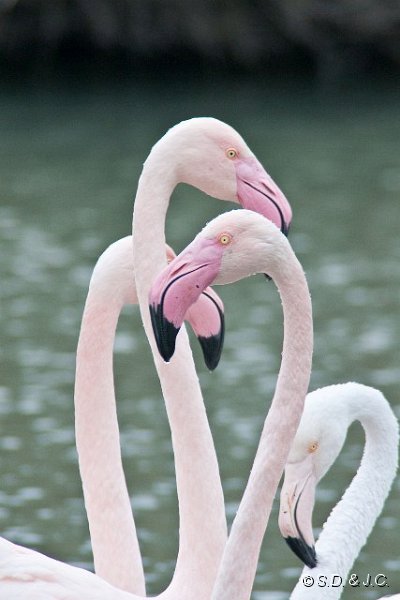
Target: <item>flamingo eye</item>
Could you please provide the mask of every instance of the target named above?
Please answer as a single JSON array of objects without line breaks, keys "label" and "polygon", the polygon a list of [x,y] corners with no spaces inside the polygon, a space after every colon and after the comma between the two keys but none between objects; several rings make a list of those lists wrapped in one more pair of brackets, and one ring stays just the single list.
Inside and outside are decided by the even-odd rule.
[{"label": "flamingo eye", "polygon": [[219,236],[219,241],[222,245],[226,245],[230,244],[231,240],[232,239],[230,235],[226,233],[224,233]]},{"label": "flamingo eye", "polygon": [[228,158],[232,160],[236,158],[238,155],[238,153],[236,149],[232,147],[230,148],[228,148],[225,153],[227,157]]},{"label": "flamingo eye", "polygon": [[313,453],[318,449],[319,445],[319,443],[317,442],[312,442],[308,447],[308,449],[309,453]]}]

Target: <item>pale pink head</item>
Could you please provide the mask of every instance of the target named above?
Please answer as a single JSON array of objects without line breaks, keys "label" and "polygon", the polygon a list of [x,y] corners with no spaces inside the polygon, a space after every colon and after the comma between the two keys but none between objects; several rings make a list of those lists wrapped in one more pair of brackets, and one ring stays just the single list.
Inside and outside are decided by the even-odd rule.
[{"label": "pale pink head", "polygon": [[149,297],[150,311],[156,340],[161,356],[168,362],[174,354],[176,337],[188,309],[211,283],[223,284],[233,282],[256,272],[264,273],[266,269],[272,278],[279,277],[285,250],[290,252],[290,245],[275,225],[256,213],[246,210],[238,210],[222,214],[207,225],[191,244],[168,265],[158,276],[154,282]]},{"label": "pale pink head", "polygon": [[213,197],[240,203],[242,207],[260,213],[274,223],[287,236],[292,217],[292,212],[288,200],[257,159],[239,134],[230,126],[216,119],[203,117],[183,121],[169,130],[154,147],[152,152],[157,154],[160,159],[158,165],[162,164],[164,158],[169,170],[167,176],[174,170],[174,179],[194,186]]},{"label": "pale pink head", "polygon": [[[135,285],[132,246],[132,236],[126,236],[110,245],[99,258],[92,274],[90,285],[90,293],[92,298],[96,298],[96,302],[108,307],[112,304],[116,304],[121,309],[125,305],[138,303]],[[210,288],[206,288],[194,304],[190,306],[183,319],[189,323],[198,339],[202,349],[206,365],[211,370],[217,367],[221,355],[224,337],[224,309],[222,301],[216,292]],[[166,252],[168,263],[174,259],[175,254],[171,247],[167,245]]]},{"label": "pale pink head", "polygon": [[279,525],[281,533],[292,550],[310,568],[317,566],[317,560],[312,525],[312,515],[314,506],[316,486],[332,465],[343,445],[349,423],[349,418],[345,403],[338,402],[333,389],[337,386],[332,386],[321,393],[319,389],[309,394],[306,399],[304,411],[285,466],[285,473],[280,498]]}]

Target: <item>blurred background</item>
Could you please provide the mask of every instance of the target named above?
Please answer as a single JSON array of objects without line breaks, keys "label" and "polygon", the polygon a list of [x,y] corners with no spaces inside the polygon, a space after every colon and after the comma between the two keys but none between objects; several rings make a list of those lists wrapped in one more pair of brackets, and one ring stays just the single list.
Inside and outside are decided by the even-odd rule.
[{"label": "blurred background", "polygon": [[121,67],[125,70],[165,68],[200,65],[207,69],[214,66],[230,69],[260,69],[264,73],[270,71],[281,74],[285,64],[315,75],[321,80],[334,80],[368,71],[398,69],[400,62],[400,4],[395,0],[332,0],[328,2],[321,0],[233,0],[229,2],[210,0],[199,2],[188,0],[42,0],[1,0],[0,48],[4,65],[11,61],[11,73],[16,65],[26,74],[55,73],[61,66],[80,71],[86,67],[100,76],[108,69]]},{"label": "blurred background", "polygon": [[[306,271],[312,294],[315,319],[315,352],[312,388],[351,379],[381,388],[399,417],[400,275],[399,217],[400,169],[399,135],[400,4],[393,0],[305,0],[206,2],[159,0],[0,0],[0,194],[1,344],[0,378],[1,450],[0,534],[68,562],[92,568],[92,558],[76,457],[73,418],[73,392],[76,342],[90,275],[99,254],[113,241],[130,233],[133,200],[142,165],[153,144],[175,123],[194,116],[215,116],[235,126],[290,200],[294,213],[290,239]],[[193,348],[220,463],[229,521],[233,519],[245,484],[279,368],[282,334],[281,306],[273,285],[260,276],[219,290],[226,307],[226,344],[219,370],[207,373],[195,342]],[[177,551],[177,507],[170,435],[161,396],[137,310],[130,307],[121,316],[115,347],[115,372],[123,454],[146,570],[148,593],[157,594],[170,580]],[[398,494],[400,482],[397,478],[383,513],[352,571],[362,576],[386,573],[390,588],[357,590],[360,598],[372,599],[400,590]],[[279,536],[275,505],[262,551],[252,599],[286,600],[302,569]],[[167,223],[167,239],[178,252],[212,216],[230,208],[184,185],[175,191]],[[359,466],[364,440],[362,429],[355,423],[337,463],[319,486],[315,516],[316,534]],[[343,599],[353,598],[354,590],[344,590]]]}]

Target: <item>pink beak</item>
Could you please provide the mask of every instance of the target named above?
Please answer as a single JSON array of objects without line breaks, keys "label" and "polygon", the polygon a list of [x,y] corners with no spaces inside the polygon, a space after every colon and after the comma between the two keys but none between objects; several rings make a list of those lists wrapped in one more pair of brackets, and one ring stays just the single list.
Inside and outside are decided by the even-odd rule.
[{"label": "pink beak", "polygon": [[287,236],[292,218],[292,211],[289,203],[284,194],[255,157],[250,157],[242,158],[235,161],[237,184],[237,194],[240,204],[245,208],[260,213],[271,221]]},{"label": "pink beak", "polygon": [[318,564],[315,552],[315,543],[312,528],[312,515],[315,497],[316,479],[312,469],[312,460],[311,455],[301,462],[295,463],[288,463],[285,468],[284,482],[281,491],[280,499],[279,526],[281,533],[292,550],[308,567],[313,568]]},{"label": "pink beak", "polygon": [[185,317],[192,306],[199,301],[199,297],[204,293],[207,299],[213,303],[219,320],[215,321],[211,329],[203,337],[201,343],[207,366],[212,369],[217,366],[222,349],[224,329],[223,316],[223,306],[214,292],[210,291],[208,287],[215,278],[219,270],[220,258],[216,256],[211,243],[204,239],[200,240],[196,239],[161,272],[154,282],[149,295],[149,306],[154,333],[159,352],[165,361],[169,362],[174,353],[177,335]]},{"label": "pink beak", "polygon": [[200,295],[195,303],[189,307],[185,315],[185,321],[189,322],[201,346],[205,363],[207,367],[210,371],[214,370],[218,365],[221,355],[223,347],[225,329],[224,314],[224,307],[222,301],[218,295],[211,287],[207,287]]}]

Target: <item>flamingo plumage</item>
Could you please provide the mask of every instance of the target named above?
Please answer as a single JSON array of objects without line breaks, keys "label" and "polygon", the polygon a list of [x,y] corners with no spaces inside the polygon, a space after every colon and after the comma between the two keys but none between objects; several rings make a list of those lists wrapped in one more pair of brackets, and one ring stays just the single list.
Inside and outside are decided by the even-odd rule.
[{"label": "flamingo plumage", "polygon": [[[92,274],[83,315],[77,350],[75,392],[75,419],[76,441],[96,573],[110,583],[124,590],[145,596],[145,583],[141,555],[122,463],[113,374],[113,345],[118,319],[123,306],[127,304],[137,304],[137,298],[133,267],[132,236],[126,236],[108,247],[99,258]],[[213,345],[212,367],[219,358],[223,336],[223,304],[211,287],[188,312],[186,316],[205,349],[206,357],[208,344]],[[175,257],[172,249],[168,246],[166,250],[168,261]],[[188,416],[190,416],[190,396],[187,403]]]},{"label": "flamingo plumage", "polygon": [[[306,565],[291,596],[293,600],[318,600],[322,589],[317,585],[308,587],[304,585],[304,578],[312,577],[314,581],[330,582],[335,574],[338,585],[325,585],[323,591],[324,597],[333,600],[340,598],[345,583],[354,562],[365,543],[381,511],[397,472],[399,441],[399,429],[397,420],[388,402],[379,390],[358,383],[350,382],[345,384],[328,386],[311,392],[306,398],[305,409],[288,458],[281,494],[279,521],[282,534]],[[328,518],[314,547],[311,520],[316,486],[334,462],[344,443],[348,427],[357,419],[365,430],[365,447],[360,466],[352,482]]]},{"label": "flamingo plumage", "polygon": [[[178,182],[188,183],[217,198],[237,202],[272,219],[284,233],[288,232],[291,219],[291,209],[284,195],[266,172],[237,132],[226,124],[212,118],[199,118],[180,123],[169,131],[154,147],[145,163],[136,195],[134,215],[134,267],[137,292],[143,320],[153,351],[156,349],[147,312],[147,295],[154,277],[166,263],[164,226],[166,213],[171,193]],[[160,597],[167,599],[196,599],[209,598],[226,541],[226,522],[222,490],[215,451],[188,342],[182,334],[181,342],[172,365],[166,365],[154,354],[155,363],[160,378],[170,423],[175,460],[180,519],[179,552],[172,582]],[[37,598],[109,598],[112,589],[112,599],[138,598],[139,596],[114,588],[97,576],[13,545],[3,540],[4,554],[0,553],[0,567],[3,581],[9,585],[10,594],[3,588],[7,597],[22,598],[34,591],[40,594]],[[192,401],[192,417],[189,421],[186,416],[186,404],[188,395]],[[184,436],[178,436],[184,422],[185,426]]]},{"label": "flamingo plumage", "polygon": [[[78,345],[75,396],[76,437],[79,461],[97,576],[0,538],[0,599],[31,600],[90,598],[107,598],[139,600],[145,597],[144,573],[130,501],[123,471],[113,378],[113,344],[119,315],[125,304],[138,304],[133,273],[132,236],[127,236],[110,245],[98,259],[92,275],[84,311]],[[217,294],[210,288],[200,298],[200,303],[192,307],[186,316],[206,350],[210,337],[219,338],[223,332],[220,328],[223,305]],[[212,344],[214,361],[219,352],[218,345],[214,340]],[[170,261],[175,253],[167,246],[167,256]],[[187,399],[187,414],[190,418],[190,398]]]},{"label": "flamingo plumage", "polygon": [[268,273],[278,288],[284,312],[284,334],[282,360],[274,396],[264,424],[252,470],[230,532],[211,596],[213,600],[246,600],[250,597],[261,545],[277,487],[297,428],[299,424],[310,379],[313,342],[311,301],[306,280],[302,268],[286,238],[275,225],[256,213],[248,211],[233,211],[219,216],[208,224],[194,240],[156,279],[150,291],[149,301],[158,347],[164,359],[173,362],[176,342],[178,346],[182,321],[186,308],[211,281],[217,284],[230,283],[254,273]]},{"label": "flamingo plumage", "polygon": [[[197,118],[182,122],[171,129],[155,144],[144,164],[140,178],[134,205],[133,226],[134,267],[138,297],[143,324],[152,349],[164,394],[170,424],[185,422],[185,435],[178,437],[171,425],[172,440],[176,465],[177,486],[186,485],[195,490],[201,484],[201,492],[196,497],[196,501],[179,503],[180,520],[188,525],[180,530],[179,551],[173,579],[168,589],[178,597],[186,600],[210,597],[226,541],[226,522],[223,497],[216,454],[186,333],[182,331],[173,360],[167,365],[158,355],[148,311],[148,295],[153,280],[166,264],[164,247],[166,214],[173,190],[180,183],[190,184],[213,197],[238,203],[272,220],[283,233],[288,233],[291,217],[290,205],[281,191],[264,169],[242,138],[232,127],[213,118]],[[187,394],[198,407],[196,418],[186,419]],[[189,498],[188,494],[182,494],[180,498]]]},{"label": "flamingo plumage", "polygon": [[[306,410],[295,438],[296,429],[301,412],[311,367],[312,331],[311,310],[305,280],[290,248],[277,238],[278,232],[255,214],[245,213],[241,216],[236,211],[219,217],[207,225],[195,239],[156,279],[149,295],[150,312],[159,350],[166,362],[171,359],[175,351],[176,338],[187,306],[206,285],[231,282],[255,272],[269,272],[280,290],[284,313],[284,345],[281,368],[271,408],[266,420],[249,480],[232,527],[212,596],[214,600],[228,599],[247,600],[250,596],[261,543],[268,520],[274,493],[280,477],[281,458],[288,449],[287,440],[294,440],[287,462],[285,483],[282,492],[281,527],[302,560],[308,563],[291,598],[321,598],[321,590],[318,586],[304,587],[303,577],[308,575],[316,579],[320,575],[335,572],[345,577],[380,512],[396,473],[398,458],[398,423],[386,400],[378,390],[354,383],[324,388],[309,395]],[[367,433],[366,450],[357,476],[327,524],[317,544],[317,560],[321,562],[317,570],[311,527],[301,510],[312,505],[314,495],[313,484],[329,467],[340,449],[350,422],[359,418]],[[342,589],[336,586],[323,591],[325,597],[339,598]],[[365,499],[367,508],[361,511],[356,503],[366,486]],[[310,408],[317,406],[319,423]],[[330,401],[316,403],[324,397]],[[328,419],[330,408],[334,418]]]}]

